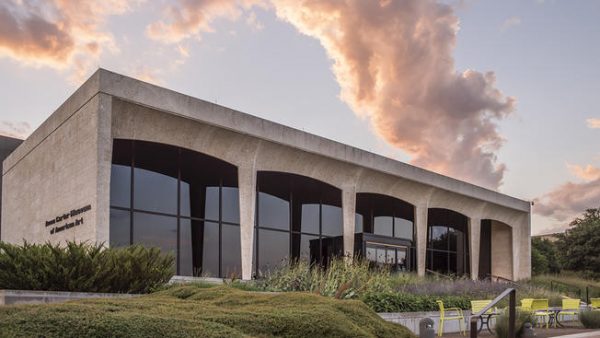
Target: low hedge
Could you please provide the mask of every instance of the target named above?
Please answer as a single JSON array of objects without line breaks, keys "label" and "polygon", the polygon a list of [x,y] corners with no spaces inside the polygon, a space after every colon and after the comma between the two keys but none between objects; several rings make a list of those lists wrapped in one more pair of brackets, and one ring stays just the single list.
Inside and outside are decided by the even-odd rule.
[{"label": "low hedge", "polygon": [[22,245],[16,245],[0,242],[0,289],[88,292],[137,293],[147,293],[170,280],[174,272],[174,257],[170,255],[165,255],[157,248],[147,248],[137,245],[120,248],[106,248],[102,245],[94,245],[87,243],[81,243],[69,242],[65,245],[51,244],[31,244],[26,242]]},{"label": "low hedge", "polygon": [[582,324],[585,328],[593,329],[597,329],[600,328],[600,311],[595,310],[593,311],[581,311],[579,315],[579,318]]},{"label": "low hedge", "polygon": [[443,295],[445,296],[423,295],[419,295],[407,293],[389,292],[382,292],[378,293],[370,293],[363,296],[362,299],[368,306],[376,312],[410,312],[433,311],[438,311],[439,307],[436,301],[442,299],[446,308],[454,307],[464,309],[470,309],[470,298],[463,296]]}]

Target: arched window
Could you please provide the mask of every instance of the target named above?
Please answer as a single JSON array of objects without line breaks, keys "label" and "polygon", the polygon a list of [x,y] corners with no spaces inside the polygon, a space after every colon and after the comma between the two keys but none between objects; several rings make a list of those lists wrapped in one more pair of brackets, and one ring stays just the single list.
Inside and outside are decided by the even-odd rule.
[{"label": "arched window", "polygon": [[397,198],[380,194],[366,193],[360,193],[356,196],[355,237],[355,252],[376,265],[388,265],[392,270],[401,271],[408,271],[416,269],[416,259],[414,241],[414,206]]},{"label": "arched window", "polygon": [[433,208],[428,210],[428,238],[426,264],[427,269],[440,273],[460,275],[469,274],[470,270],[468,238],[468,218],[461,214],[451,210],[438,208]]},{"label": "arched window", "polygon": [[255,269],[257,275],[261,275],[289,259],[295,260],[299,259],[316,263],[326,264],[327,258],[343,253],[343,228],[341,202],[341,191],[335,187],[311,178],[293,174],[278,172],[259,172],[257,179],[257,203],[255,254]]},{"label": "arched window", "polygon": [[218,159],[186,149],[151,142],[115,139],[113,146],[113,160],[111,179],[110,246],[140,244],[159,247],[164,251],[176,255],[177,275],[229,277],[241,275],[241,260],[239,218],[239,203],[236,167]]}]

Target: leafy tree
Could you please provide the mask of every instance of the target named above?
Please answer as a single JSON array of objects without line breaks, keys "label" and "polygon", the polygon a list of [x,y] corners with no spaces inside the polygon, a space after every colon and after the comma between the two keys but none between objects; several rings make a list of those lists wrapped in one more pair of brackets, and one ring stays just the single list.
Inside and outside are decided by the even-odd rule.
[{"label": "leafy tree", "polygon": [[577,218],[570,223],[570,227],[560,239],[558,242],[559,249],[561,253],[563,265],[565,269],[590,273],[595,274],[600,274],[600,208],[594,209],[587,209],[582,218]]},{"label": "leafy tree", "polygon": [[540,252],[539,248],[535,245],[537,238],[533,238],[532,243],[531,256],[532,272],[535,275],[544,274],[549,272],[548,263],[548,259]]},{"label": "leafy tree", "polygon": [[558,257],[557,249],[555,244],[549,240],[538,238],[532,238],[532,270],[533,274],[540,274],[551,273],[555,274],[560,273],[561,268]]}]

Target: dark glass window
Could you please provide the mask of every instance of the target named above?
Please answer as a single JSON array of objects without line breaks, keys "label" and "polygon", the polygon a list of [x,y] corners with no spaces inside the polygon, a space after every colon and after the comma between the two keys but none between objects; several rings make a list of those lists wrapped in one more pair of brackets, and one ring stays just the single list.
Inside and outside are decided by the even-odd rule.
[{"label": "dark glass window", "polygon": [[379,235],[392,237],[394,228],[393,221],[393,217],[389,216],[376,216],[373,221],[374,225],[373,233]]},{"label": "dark glass window", "polygon": [[[325,264],[328,259],[344,252],[340,247],[344,242],[332,239],[343,237],[343,225],[341,203],[341,191],[329,185],[307,177],[292,174],[273,172],[259,172],[257,179],[257,198],[258,202],[257,225],[257,238],[255,242],[255,250],[258,254],[257,274],[265,273],[266,269],[275,267],[287,259],[296,260],[300,259],[314,263]],[[268,229],[281,230],[274,233]],[[273,243],[277,239],[283,243]],[[323,240],[330,236],[332,240]]]},{"label": "dark glass window", "polygon": [[467,235],[467,229],[468,221],[467,217],[451,210],[431,208],[428,213],[428,228],[427,261],[426,265],[428,269],[441,273],[461,275],[468,274],[470,268]]},{"label": "dark glass window", "polygon": [[239,192],[237,187],[227,187],[223,186],[221,192],[222,190],[222,217],[224,222],[239,224],[240,222]]},{"label": "dark glass window", "polygon": [[134,174],[134,208],[140,210],[144,210],[174,215],[177,215],[178,156],[178,152],[177,148],[169,146],[144,142],[136,142],[134,145],[134,163],[135,167]]},{"label": "dark glass window", "polygon": [[409,240],[413,240],[413,222],[409,220],[401,218],[396,217],[395,219],[394,217],[394,237],[407,239]]},{"label": "dark glass window", "polygon": [[110,200],[112,206],[115,206],[129,208],[131,199],[130,195],[131,189],[131,167],[123,165],[113,164],[111,170]]},{"label": "dark glass window", "polygon": [[259,192],[258,198],[259,222],[261,227],[265,227],[284,230],[290,230],[289,217],[290,212],[289,207],[289,201],[273,195],[266,193]]},{"label": "dark glass window", "polygon": [[130,213],[127,211],[111,208],[110,213],[110,227],[109,231],[110,237],[110,246],[117,247],[126,246],[130,245]]},{"label": "dark glass window", "polygon": [[[367,244],[357,243],[357,254],[365,257],[374,265],[384,264],[392,267],[392,271],[403,271],[416,269],[416,265],[406,259],[414,259],[414,206],[394,197],[379,194],[367,193],[359,193],[356,197],[355,231],[358,239]],[[381,249],[385,251],[385,255],[381,252],[369,248],[372,244],[364,238],[369,238],[395,248]],[[394,249],[401,246],[403,249]],[[387,238],[377,238],[379,236]]]},{"label": "dark glass window", "polygon": [[166,145],[141,141],[115,140],[113,147],[113,163],[111,177],[111,205],[110,246],[118,246],[138,243],[161,248],[164,252],[176,253],[177,275],[236,277],[241,275],[241,256],[239,222],[239,195],[237,185],[237,170],[234,166],[212,157],[188,150]]},{"label": "dark glass window", "polygon": [[281,265],[286,260],[289,258],[290,250],[289,246],[290,240],[290,236],[289,232],[267,230],[258,228],[258,262],[259,276]]},{"label": "dark glass window", "polygon": [[137,243],[152,247],[158,247],[164,252],[175,254],[177,250],[177,219],[174,217],[135,212],[134,211],[133,243]]},{"label": "dark glass window", "polygon": [[329,205],[322,205],[322,214],[321,212],[322,220],[322,234],[325,236],[331,236],[331,237],[343,235],[343,224],[342,209],[343,208]]},{"label": "dark glass window", "polygon": [[222,229],[222,244],[221,248],[222,258],[222,275],[226,277],[234,277],[241,276],[241,254],[240,231],[240,227],[236,225],[223,224]]},{"label": "dark glass window", "polygon": [[356,201],[356,219],[360,221],[360,226],[357,224],[355,229],[357,233],[364,232],[390,237],[403,238],[413,242],[414,236],[414,207],[410,204],[390,196],[368,193],[358,193]]},{"label": "dark glass window", "polygon": [[203,227],[198,230],[203,231],[202,252],[202,276],[219,276],[219,224],[211,222],[204,222]]}]

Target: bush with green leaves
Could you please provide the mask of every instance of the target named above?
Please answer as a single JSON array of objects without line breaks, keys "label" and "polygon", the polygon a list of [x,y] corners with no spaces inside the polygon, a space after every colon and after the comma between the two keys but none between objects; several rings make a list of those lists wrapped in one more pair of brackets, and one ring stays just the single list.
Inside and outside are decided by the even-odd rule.
[{"label": "bush with green leaves", "polygon": [[165,255],[157,248],[147,248],[137,245],[120,248],[107,248],[99,244],[69,242],[65,245],[53,244],[31,244],[26,242],[22,245],[16,245],[0,242],[0,289],[62,291],[129,293],[147,293],[159,286],[169,281],[173,274],[174,258],[169,254]]},{"label": "bush with green leaves", "polygon": [[600,328],[600,311],[595,310],[593,311],[584,311],[580,312],[579,317],[579,319],[584,327],[587,328],[592,329],[596,329]]},{"label": "bush with green leaves", "polygon": [[[534,325],[535,321],[535,317],[531,312],[519,310],[517,308],[516,315],[515,329],[516,331],[516,337],[521,337],[523,333],[524,324],[527,323]],[[496,318],[496,322],[494,330],[497,338],[508,338],[509,328],[509,314],[506,309],[501,315]]]},{"label": "bush with green leaves", "polygon": [[470,298],[465,296],[455,296],[451,295],[437,296],[433,295],[392,292],[375,292],[366,294],[362,298],[363,302],[376,312],[408,312],[439,311],[437,300],[442,300],[446,308],[454,307],[464,309],[470,309]]}]

